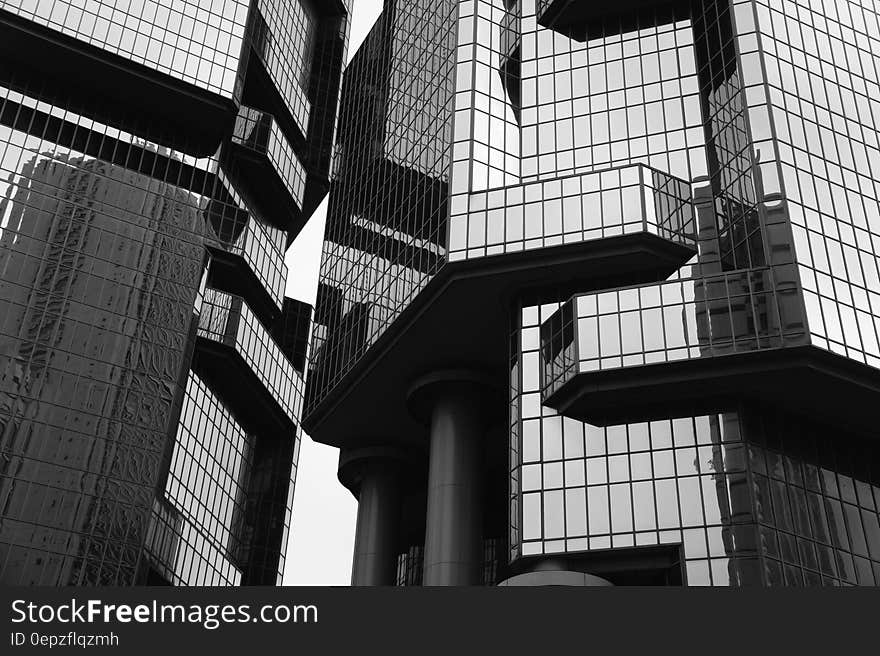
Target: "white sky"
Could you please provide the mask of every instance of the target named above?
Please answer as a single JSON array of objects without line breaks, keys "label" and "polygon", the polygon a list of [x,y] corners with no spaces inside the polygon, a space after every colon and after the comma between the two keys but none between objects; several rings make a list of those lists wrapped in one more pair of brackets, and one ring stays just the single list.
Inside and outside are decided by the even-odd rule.
[{"label": "white sky", "polygon": [[[305,434],[301,446],[284,578],[284,585],[349,585],[357,504],[352,495],[336,479],[338,450],[314,442]],[[326,198],[287,252],[285,260],[289,269],[286,292],[288,296],[313,304],[315,300],[327,206]],[[350,59],[374,23],[382,8],[382,0],[354,0],[349,50]]]}]

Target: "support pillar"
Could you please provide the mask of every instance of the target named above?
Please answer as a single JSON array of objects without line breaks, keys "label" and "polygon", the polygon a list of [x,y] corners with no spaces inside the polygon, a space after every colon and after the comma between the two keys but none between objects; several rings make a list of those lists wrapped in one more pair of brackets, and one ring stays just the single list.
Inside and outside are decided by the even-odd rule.
[{"label": "support pillar", "polygon": [[399,528],[401,509],[401,492],[402,458],[394,449],[359,449],[354,451],[343,450],[340,454],[339,479],[359,497],[351,582],[351,586],[376,586],[395,585],[396,579]]},{"label": "support pillar", "polygon": [[483,509],[482,465],[487,416],[488,385],[480,377],[467,372],[444,372],[419,380],[410,393],[410,406],[429,421],[430,438],[423,576],[423,586],[456,586],[477,585],[481,584]]}]

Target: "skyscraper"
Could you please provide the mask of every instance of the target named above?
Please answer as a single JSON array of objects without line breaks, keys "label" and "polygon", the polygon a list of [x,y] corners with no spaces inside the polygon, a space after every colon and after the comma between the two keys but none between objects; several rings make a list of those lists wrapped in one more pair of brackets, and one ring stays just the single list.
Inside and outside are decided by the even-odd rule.
[{"label": "skyscraper", "polygon": [[729,0],[605,3],[582,0],[451,0],[444,2],[390,2],[345,74],[304,425],[316,440],[341,447],[339,478],[359,499],[353,584],[464,585],[880,585],[880,455],[872,416],[880,396],[880,192],[879,15],[872,3]]},{"label": "skyscraper", "polygon": [[176,585],[277,584],[283,570],[298,452],[311,307],[285,297],[284,252],[326,193],[341,72],[347,43],[348,1],[190,0],[181,3],[11,0],[0,3],[0,148],[3,176],[0,197],[0,579],[4,584],[89,585],[172,584]]}]

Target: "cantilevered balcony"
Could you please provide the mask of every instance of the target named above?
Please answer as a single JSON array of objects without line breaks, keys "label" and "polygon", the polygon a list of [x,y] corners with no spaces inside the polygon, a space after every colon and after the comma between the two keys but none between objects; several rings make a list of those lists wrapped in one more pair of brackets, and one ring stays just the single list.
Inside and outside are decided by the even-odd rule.
[{"label": "cantilevered balcony", "polygon": [[692,412],[744,398],[821,416],[832,398],[837,413],[842,412],[853,425],[870,425],[880,389],[880,371],[811,345],[800,294],[790,266],[736,271],[717,275],[577,295],[561,306],[541,327],[542,402],[568,417],[600,425],[649,419],[680,411]]},{"label": "cantilevered balcony", "polygon": [[[550,291],[555,295],[664,280],[696,255],[695,220],[689,184],[643,165],[634,165],[604,171],[471,193],[463,205],[453,203],[449,224],[448,260],[371,347],[373,359],[364,358],[345,375],[358,384],[347,384],[344,377],[308,416],[309,430],[317,426],[323,441],[338,446],[356,446],[363,437],[362,425],[369,425],[395,435],[419,434],[416,425],[392,422],[407,415],[405,408],[389,409],[390,399],[405,399],[410,382],[424,373],[461,362],[505,379],[509,366],[509,306],[517,296]],[[348,307],[346,318],[353,327],[344,333],[348,340],[365,333],[375,306],[363,303],[364,313]],[[345,419],[353,415],[361,419],[357,426]]]},{"label": "cantilevered balcony", "polygon": [[[218,62],[209,44],[196,43],[185,34],[177,34],[173,40],[163,39],[164,30],[150,29],[149,22],[136,20],[114,24],[108,35],[90,27],[81,9],[74,9],[80,2],[58,2],[53,3],[6,2],[0,12],[0,83],[26,93],[39,89],[42,100],[77,109],[79,113],[122,129],[136,132],[141,137],[196,156],[208,156],[215,153],[235,117],[237,102],[235,86],[244,25],[228,23],[229,40],[223,53],[224,63]],[[151,54],[160,50],[160,45],[170,57],[161,57]],[[183,67],[177,63],[185,59],[187,64]]]},{"label": "cantilevered balcony", "polygon": [[284,296],[285,271],[284,260],[284,233],[271,226],[263,225],[252,216],[242,230],[234,239],[227,242],[221,242],[224,250],[230,255],[239,257],[243,260],[272,300],[276,307],[280,309]]},{"label": "cantilevered balcony", "polygon": [[286,237],[284,230],[264,223],[250,213],[235,189],[220,169],[217,179],[225,192],[224,201],[212,200],[205,213],[214,239],[209,244],[213,255],[210,286],[242,295],[259,315],[267,317],[278,313],[282,305],[286,275],[284,252]]},{"label": "cantilevered balcony", "polygon": [[244,424],[266,427],[276,431],[282,426],[289,428],[295,425],[300,414],[304,390],[303,378],[294,368],[275,341],[240,297],[208,288],[202,301],[198,327],[198,342],[194,368],[210,385]]},{"label": "cantilevered balcony", "polygon": [[223,154],[224,170],[247,201],[265,220],[286,231],[291,239],[298,233],[304,224],[304,218],[301,211],[306,181],[306,171],[278,125],[270,114],[245,106],[241,106],[235,125],[232,137]]},{"label": "cantilevered balcony", "polygon": [[537,20],[540,25],[560,32],[574,39],[582,41],[586,40],[591,26],[598,26],[597,36],[602,36],[602,23],[596,20],[610,14],[635,18],[636,13],[642,9],[649,8],[652,12],[663,11],[677,2],[658,3],[654,0],[536,0],[536,10]]},{"label": "cantilevered balcony", "polygon": [[454,213],[450,220],[449,241],[449,260],[454,261],[578,244],[584,249],[603,250],[624,241],[629,248],[614,265],[627,270],[653,267],[669,275],[696,254],[696,228],[690,186],[687,182],[640,164],[471,194],[468,214]]}]

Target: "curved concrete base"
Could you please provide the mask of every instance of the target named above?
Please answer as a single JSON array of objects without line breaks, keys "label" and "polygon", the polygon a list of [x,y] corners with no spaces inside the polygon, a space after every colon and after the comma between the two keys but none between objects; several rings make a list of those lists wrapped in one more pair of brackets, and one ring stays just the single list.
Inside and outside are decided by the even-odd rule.
[{"label": "curved concrete base", "polygon": [[597,576],[580,572],[567,570],[546,570],[542,571],[533,571],[513,576],[497,584],[499,586],[594,586],[603,587],[614,586],[611,582]]}]

